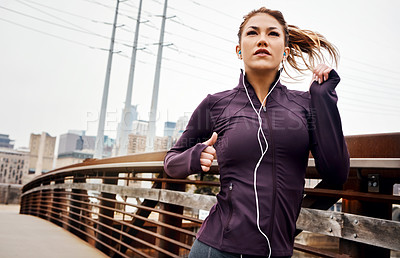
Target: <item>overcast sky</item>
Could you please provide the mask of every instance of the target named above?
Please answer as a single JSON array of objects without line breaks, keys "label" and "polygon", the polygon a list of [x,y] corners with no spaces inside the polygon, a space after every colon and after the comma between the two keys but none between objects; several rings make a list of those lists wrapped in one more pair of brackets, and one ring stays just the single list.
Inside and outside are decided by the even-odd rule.
[{"label": "overcast sky", "polygon": [[[207,94],[230,89],[237,85],[241,65],[236,56],[237,30],[244,14],[261,6],[282,11],[288,23],[320,32],[339,49],[341,56],[338,72],[342,79],[337,89],[340,110],[345,135],[393,132],[400,132],[400,85],[400,54],[398,50],[400,17],[398,13],[400,1],[349,1],[345,0],[327,1],[263,1],[249,0],[243,1],[221,0],[169,0],[166,28],[164,53],[163,57],[158,107],[157,134],[162,135],[164,121],[175,121],[181,116],[190,114]],[[95,135],[103,90],[114,11],[116,0],[1,0],[0,5],[0,87],[1,91],[0,112],[0,133],[9,134],[17,147],[28,146],[30,133],[48,132],[51,136],[58,136],[70,130],[87,130],[88,135]],[[115,49],[113,60],[107,110],[106,135],[115,137],[125,99],[135,25],[139,0],[129,0],[120,4]],[[139,118],[147,121],[150,108],[161,19],[163,0],[144,0],[140,31],[139,46],[142,50],[138,52],[135,72],[132,103],[138,106]],[[311,78],[307,75],[301,83],[287,83],[289,88],[307,90]]]}]

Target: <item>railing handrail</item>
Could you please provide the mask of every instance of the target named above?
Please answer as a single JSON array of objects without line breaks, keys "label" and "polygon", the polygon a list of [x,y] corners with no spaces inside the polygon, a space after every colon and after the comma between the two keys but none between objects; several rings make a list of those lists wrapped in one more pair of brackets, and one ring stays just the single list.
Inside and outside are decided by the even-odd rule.
[{"label": "railing handrail", "polygon": [[[163,171],[163,161],[137,161],[127,162],[125,158],[124,162],[104,163],[96,164],[96,160],[89,163],[84,162],[73,166],[66,166],[46,173],[34,178],[31,182],[27,183],[24,187],[29,185],[38,180],[40,180],[57,175],[59,175],[79,172],[84,174],[88,171],[95,171],[99,172],[104,170],[113,169],[114,172],[124,173],[125,172],[133,172],[126,169],[139,169],[143,173],[149,172],[158,173]],[[367,168],[396,169],[400,168],[400,158],[350,158],[350,168]],[[308,168],[315,168],[315,162],[314,158],[309,158],[308,163]],[[217,169],[218,165],[217,159],[212,162],[212,168]]]}]

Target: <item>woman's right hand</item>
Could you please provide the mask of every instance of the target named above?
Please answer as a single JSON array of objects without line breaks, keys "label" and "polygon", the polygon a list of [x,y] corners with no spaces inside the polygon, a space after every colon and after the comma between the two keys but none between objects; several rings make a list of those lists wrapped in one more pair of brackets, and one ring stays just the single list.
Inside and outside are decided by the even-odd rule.
[{"label": "woman's right hand", "polygon": [[216,158],[216,151],[214,147],[213,146],[217,140],[218,134],[215,132],[214,131],[211,137],[211,138],[204,142],[202,143],[209,146],[202,151],[200,158],[200,161],[201,167],[204,172],[208,172],[209,171],[212,164],[214,158]]}]

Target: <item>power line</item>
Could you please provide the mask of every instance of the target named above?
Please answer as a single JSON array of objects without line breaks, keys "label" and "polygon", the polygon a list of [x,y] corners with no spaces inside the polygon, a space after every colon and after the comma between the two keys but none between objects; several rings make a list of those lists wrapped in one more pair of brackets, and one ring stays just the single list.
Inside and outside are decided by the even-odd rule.
[{"label": "power line", "polygon": [[96,23],[100,23],[109,25],[111,24],[103,21],[102,21],[90,18],[73,13],[62,10],[46,5],[42,4],[43,3],[38,3],[34,1],[29,0],[25,0],[23,1],[28,2],[53,10],[62,13],[79,18],[90,21]]},{"label": "power line", "polygon": [[[344,97],[342,94],[341,99],[350,100],[351,100],[352,103],[356,102],[359,104],[357,105],[362,105],[368,108],[372,108],[374,109],[391,111],[396,112],[400,111],[400,108],[396,108],[395,106],[386,105],[378,102],[369,101],[364,99],[362,100],[358,99],[360,98],[349,97],[344,95]],[[372,105],[374,106],[371,106]]]},{"label": "power line", "polygon": [[166,57],[162,59],[165,59],[166,61],[173,62],[184,65],[185,67],[189,67],[204,71],[208,73],[208,74],[211,73],[220,76],[224,77],[231,78],[231,76],[224,74],[216,72],[212,70],[210,70],[191,64],[176,60],[177,59],[170,59]]},{"label": "power line", "polygon": [[[132,8],[137,9],[139,8],[137,7],[132,4],[128,3],[128,1],[126,1],[122,3]],[[142,12],[148,14],[146,15],[151,15],[153,14],[147,11],[143,10],[142,11]]]},{"label": "power line", "polygon": [[226,82],[220,82],[215,80],[209,79],[205,77],[197,76],[199,75],[184,72],[180,70],[173,69],[168,67],[163,67],[163,69],[169,70],[177,73],[181,75],[185,75],[192,79],[192,78],[196,78],[202,80],[214,83],[219,85],[223,85],[227,87],[227,88],[231,87],[230,88],[234,87],[234,86],[226,84]]},{"label": "power line", "polygon": [[[128,29],[124,28],[125,26],[121,27],[119,27],[119,29],[133,34],[136,32],[133,30]],[[157,40],[155,39],[142,34],[141,32],[140,37],[143,38],[144,38],[154,42]],[[132,47],[132,45],[129,46]]]},{"label": "power line", "polygon": [[[165,60],[169,62],[173,62],[184,65],[186,67],[192,67],[199,70],[205,71],[205,72],[214,74],[220,76],[224,77],[231,78],[230,76],[220,73],[216,72],[213,70],[209,70],[202,67],[196,66],[192,64],[187,63],[170,58],[166,57],[163,57],[163,60]],[[155,56],[155,54],[147,50],[143,50],[143,52],[150,55]]]},{"label": "power line", "polygon": [[196,42],[203,46],[207,46],[213,49],[216,49],[222,52],[229,53],[227,54],[232,54],[232,52],[228,51],[227,50],[223,48],[217,47],[214,45],[207,44],[207,43],[196,40],[195,39],[184,36],[166,31],[165,33],[170,35],[184,39],[190,41],[191,43]]},{"label": "power line", "polygon": [[[19,2],[35,10],[45,14],[49,16],[58,20],[60,20],[69,24],[73,26],[83,30],[89,33],[90,34],[100,36],[103,38],[109,39],[109,37],[101,35],[98,34],[80,26],[63,19],[59,17],[39,9],[28,4],[20,0],[16,0]],[[120,39],[115,41],[118,44],[124,45],[122,46],[132,47],[132,45],[124,44],[126,43],[121,43],[120,41],[130,42],[130,40],[124,40]],[[129,32],[133,32],[129,30],[124,28],[125,26],[125,25],[118,28],[120,29]],[[154,39],[141,35],[142,38],[144,38],[155,41]],[[79,17],[87,19],[91,21],[95,21],[94,20],[84,17],[80,16]],[[30,2],[38,4],[38,3],[32,1],[28,1]],[[45,20],[41,20],[42,22],[47,21]],[[107,24],[106,22],[102,22],[102,23]],[[39,4],[39,5],[44,6],[46,5],[43,5]],[[50,8],[47,5],[46,7]],[[51,9],[55,9],[53,8],[51,8]],[[34,17],[29,17],[32,18]],[[78,31],[81,32],[83,31]]]},{"label": "power line", "polygon": [[[355,81],[362,82],[369,85],[374,85],[372,86],[377,87],[378,84],[380,88],[384,87],[390,89],[391,92],[400,90],[399,88],[399,84],[381,81],[377,81],[377,80],[361,78],[353,75],[345,74],[347,73],[341,73],[346,77],[344,78],[349,79]],[[394,85],[395,87],[388,86],[388,84],[390,85]],[[371,83],[374,82],[375,84],[375,85]]]},{"label": "power line", "polygon": [[365,108],[359,107],[359,109],[357,109],[358,106],[351,105],[351,104],[346,103],[343,105],[348,105],[348,107],[343,107],[344,110],[351,111],[364,114],[372,114],[383,115],[387,115],[391,116],[398,117],[398,112],[379,112],[379,111],[375,109],[369,110],[367,111]]},{"label": "power line", "polygon": [[[236,42],[223,38],[208,32],[203,31],[187,25],[181,22],[172,19],[170,20],[176,23],[189,28],[195,31],[204,33],[219,39],[222,40],[226,41],[230,43],[236,44]],[[211,47],[211,48],[218,49],[227,53],[232,53],[230,52],[229,52],[224,49],[215,47],[215,45],[211,45],[195,40],[192,38],[190,38],[180,35],[166,31],[165,33],[168,34],[188,40],[197,42],[200,44]],[[157,26],[150,24],[153,22],[149,21],[143,24],[146,26],[152,28],[156,30],[160,30]],[[126,14],[120,11],[119,14],[125,17],[136,21],[136,17]],[[86,1],[94,3],[98,3],[98,2],[91,0],[84,0]],[[155,15],[149,14],[153,17]],[[106,6],[107,7],[111,8],[112,7]]]},{"label": "power line", "polygon": [[359,69],[353,66],[346,66],[350,68],[347,68],[353,70],[360,72],[365,73],[369,75],[376,75],[382,77],[386,79],[388,78],[398,81],[400,80],[400,77],[396,77],[384,75],[383,74],[370,71],[366,71],[365,69]]},{"label": "power line", "polygon": [[[214,80],[215,79],[208,79],[208,77],[203,76],[199,76],[195,74],[184,72],[182,70],[178,70],[168,67],[170,66],[163,65],[162,69],[163,69],[178,73],[178,74],[185,75],[191,78],[196,78],[205,81],[212,82],[219,85],[224,85],[227,87],[234,87],[231,85],[226,84],[226,82]],[[141,63],[146,65],[153,66],[156,64],[154,63],[150,63],[146,61],[140,60],[142,59],[137,59],[137,61]],[[130,57],[124,53],[122,52],[116,53],[116,54],[127,59],[130,59]],[[148,53],[150,52],[143,51],[143,53],[154,55],[153,53]]]},{"label": "power line", "polygon": [[40,18],[27,14],[11,9],[1,6],[0,7],[0,8],[17,14],[33,19],[46,23],[50,24],[54,26],[62,27],[62,28],[70,30],[79,32],[96,36],[108,39],[110,38],[96,33],[90,32],[83,30],[78,29],[66,26],[61,24],[55,23],[51,21],[44,19]]},{"label": "power line", "polygon": [[208,23],[220,28],[222,28],[231,31],[231,28],[230,28],[223,26],[220,24],[215,23],[208,19],[207,19],[197,16],[192,13],[187,12],[180,9],[176,8],[172,6],[169,6],[170,9],[180,12],[185,14],[190,15],[191,18],[195,18],[199,20],[201,20]]},{"label": "power line", "polygon": [[[154,25],[148,23],[152,23],[149,21],[145,21],[147,22],[141,22],[146,26],[152,28],[156,30],[159,30],[159,28]],[[136,21],[137,21],[137,18],[134,17],[129,15],[122,12],[119,12],[120,15],[133,20]]]},{"label": "power line", "polygon": [[24,25],[8,20],[1,18],[0,19],[0,20],[23,28],[37,32],[45,35],[49,36],[66,41],[72,43],[90,48],[99,50],[108,51],[108,49],[107,49],[96,47],[89,45],[73,40],[60,36],[56,35],[46,32]]},{"label": "power line", "polygon": [[356,60],[351,58],[345,57],[341,57],[344,59],[346,59],[352,62],[364,65],[369,67],[373,67],[373,68],[385,71],[396,74],[397,76],[399,72],[397,71],[392,70],[378,66],[370,64],[371,63],[366,63],[359,60]]},{"label": "power line", "polygon": [[75,27],[83,30],[90,33],[94,33],[93,32],[87,29],[75,24],[61,18],[57,16],[56,16],[32,6],[22,1],[18,0],[15,0],[18,2],[28,7],[37,11],[45,14],[51,17],[64,22]]},{"label": "power line", "polygon": [[[400,100],[400,97],[395,94],[392,93],[394,92],[381,91],[380,92],[378,87],[375,91],[375,89],[369,89],[358,85],[350,84],[346,83],[346,87],[342,88],[341,87],[341,91],[347,92],[349,89],[356,88],[361,89],[361,91],[359,90],[351,92],[352,93],[366,96],[374,98],[378,97],[377,96],[376,94],[380,94],[387,95],[387,97],[398,99]],[[372,94],[367,94],[367,93],[371,93]],[[375,95],[370,95],[373,94]],[[368,92],[365,92],[366,91]]]},{"label": "power line", "polygon": [[[114,6],[107,5],[93,0],[83,0],[90,3],[96,4],[103,7],[107,8],[111,10],[114,10]],[[126,11],[128,10],[119,9],[119,11]]]},{"label": "power line", "polygon": [[127,1],[123,1],[125,2],[120,2],[125,5],[133,8],[138,9],[138,8],[139,7],[135,6]]},{"label": "power line", "polygon": [[[80,28],[80,29],[75,28],[67,26],[44,19],[34,16],[27,14],[11,9],[1,6],[0,7],[0,8],[17,14],[23,16],[33,19],[55,26],[74,31],[94,36],[109,40],[110,38],[106,36],[93,32],[77,25],[72,24]],[[127,46],[126,44],[120,42],[122,41],[129,42],[131,41],[120,39],[119,40],[115,40],[115,43],[122,45]],[[53,15],[49,14],[47,14],[51,16]]]},{"label": "power line", "polygon": [[234,44],[236,44],[236,42],[227,39],[205,31],[197,29],[191,26],[185,24],[185,23],[177,21],[173,19],[171,19],[171,21],[185,27],[197,32],[201,32],[202,33],[213,37],[217,39],[221,40]]},{"label": "power line", "polygon": [[[205,61],[213,64],[217,64],[226,68],[227,67],[234,69],[238,68],[233,66],[232,67],[229,63],[225,63],[218,61],[220,60],[214,57],[216,56],[212,57],[207,55],[201,54],[192,50],[186,49],[179,46],[177,46],[174,44],[173,46],[168,49],[170,49],[179,53],[180,54],[184,54],[191,58],[196,59],[204,60]],[[174,45],[175,47],[175,48],[173,47]],[[197,54],[199,55],[194,55]]]},{"label": "power line", "polygon": [[374,110],[368,110],[368,112],[365,111],[365,109],[354,109],[354,106],[349,107],[351,108],[347,107],[343,107],[343,110],[346,111],[355,112],[363,114],[374,114],[388,116],[398,117],[399,115],[398,113],[382,112],[378,112]]},{"label": "power line", "polygon": [[232,19],[237,20],[237,17],[235,17],[226,13],[225,13],[220,10],[218,10],[214,8],[208,7],[210,6],[206,6],[202,4],[201,4],[198,2],[191,0],[191,2],[206,9],[207,9],[211,10],[215,12],[219,15],[221,15],[221,14]]}]

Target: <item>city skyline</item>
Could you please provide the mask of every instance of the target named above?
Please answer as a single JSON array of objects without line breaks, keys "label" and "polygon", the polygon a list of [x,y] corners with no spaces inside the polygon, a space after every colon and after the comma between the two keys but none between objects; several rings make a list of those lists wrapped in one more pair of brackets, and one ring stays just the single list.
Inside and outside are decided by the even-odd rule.
[{"label": "city skyline", "polygon": [[[282,11],[288,23],[320,32],[339,48],[341,61],[337,70],[342,79],[337,89],[344,131],[345,135],[400,131],[400,123],[397,115],[400,110],[398,76],[399,64],[395,61],[399,55],[392,44],[400,39],[396,26],[400,21],[396,11],[400,3],[393,1],[370,1],[366,3],[360,1],[327,3],[315,1],[248,1],[244,3],[237,1],[201,1],[170,1],[168,10],[165,43],[174,45],[166,46],[162,68],[158,112],[157,135],[162,135],[164,121],[176,122],[181,116],[190,114],[206,95],[236,87],[241,65],[234,52],[237,40],[236,34],[243,15],[253,9],[264,6]],[[102,49],[108,48],[111,26],[100,22],[112,22],[114,1],[92,1],[74,0],[67,3],[48,1],[24,0],[19,1],[4,1],[0,6],[0,27],[4,39],[0,43],[2,51],[0,86],[4,95],[0,105],[0,116],[3,122],[0,128],[0,133],[10,135],[16,147],[28,147],[30,133],[40,133],[44,131],[56,137],[72,129],[87,131],[87,135],[96,135],[97,126],[108,53]],[[157,43],[161,20],[157,15],[162,13],[163,1],[152,0],[144,2],[142,19],[149,21],[140,25],[139,48],[147,48],[138,52],[137,68],[133,88],[132,105],[138,105],[139,120],[148,120],[155,65]],[[117,32],[117,45],[113,63],[105,135],[115,138],[125,99],[132,41],[138,1],[128,1],[121,4],[120,26]],[[302,83],[287,85],[291,88],[307,90],[309,80],[306,76]]]}]

